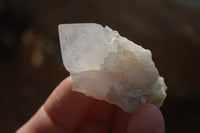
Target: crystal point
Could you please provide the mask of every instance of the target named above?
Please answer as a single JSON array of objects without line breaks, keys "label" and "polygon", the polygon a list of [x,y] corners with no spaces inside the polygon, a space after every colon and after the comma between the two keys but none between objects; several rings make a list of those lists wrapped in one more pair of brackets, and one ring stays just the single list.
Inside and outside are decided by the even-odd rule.
[{"label": "crystal point", "polygon": [[61,46],[61,51],[64,64],[65,68],[69,71],[74,81],[72,90],[83,93],[88,96],[91,96],[97,99],[105,100],[112,104],[115,104],[120,107],[127,112],[132,112],[135,108],[141,104],[146,103],[150,103],[155,105],[159,107],[161,106],[166,96],[166,92],[167,88],[162,77],[161,77],[151,58],[151,54],[150,50],[145,49],[124,37],[120,36],[118,32],[114,31],[110,28],[108,26],[104,27],[98,24],[92,23],[87,23],[83,24],[63,24],[59,25],[59,34]]}]

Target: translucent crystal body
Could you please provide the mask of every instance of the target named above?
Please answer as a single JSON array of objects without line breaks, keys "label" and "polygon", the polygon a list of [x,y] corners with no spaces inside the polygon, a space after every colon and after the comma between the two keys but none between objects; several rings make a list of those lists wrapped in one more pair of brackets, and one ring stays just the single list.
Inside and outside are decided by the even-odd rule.
[{"label": "translucent crystal body", "polygon": [[59,25],[59,32],[61,47],[62,56],[65,68],[69,71],[74,81],[73,84],[73,90],[76,91],[81,92],[88,96],[91,96],[97,99],[104,100],[108,101],[110,103],[115,104],[122,108],[124,111],[129,112],[133,111],[135,107],[143,103],[151,103],[159,107],[161,106],[166,96],[166,92],[167,88],[162,77],[159,76],[159,73],[152,60],[151,54],[150,50],[145,49],[124,37],[120,36],[117,31],[113,31],[112,29],[107,26],[105,28],[98,24],[92,23],[87,23],[83,24],[63,24]]}]

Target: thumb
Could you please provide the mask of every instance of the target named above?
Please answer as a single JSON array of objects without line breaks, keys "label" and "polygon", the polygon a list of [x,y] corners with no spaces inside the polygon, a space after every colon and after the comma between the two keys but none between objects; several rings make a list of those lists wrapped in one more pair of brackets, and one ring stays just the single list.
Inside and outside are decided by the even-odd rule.
[{"label": "thumb", "polygon": [[155,106],[150,104],[145,104],[140,106],[133,112],[133,113],[130,118],[128,129],[128,133],[159,133],[163,133],[165,132],[165,128],[164,121],[162,114],[159,109]]}]

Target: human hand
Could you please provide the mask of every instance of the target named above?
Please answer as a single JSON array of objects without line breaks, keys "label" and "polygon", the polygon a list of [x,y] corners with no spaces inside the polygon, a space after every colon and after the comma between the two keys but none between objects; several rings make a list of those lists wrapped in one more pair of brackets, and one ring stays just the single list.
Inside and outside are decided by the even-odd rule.
[{"label": "human hand", "polygon": [[164,133],[164,121],[161,113],[159,109],[153,105],[149,104],[144,104],[137,108],[132,114],[128,114],[124,112],[118,107],[114,105],[108,103],[104,101],[97,100],[90,97],[88,97],[81,93],[72,91],[72,85],[73,81],[71,77],[68,77],[58,85],[58,86],[52,93],[45,103],[41,107],[34,116],[17,131],[17,133]]}]

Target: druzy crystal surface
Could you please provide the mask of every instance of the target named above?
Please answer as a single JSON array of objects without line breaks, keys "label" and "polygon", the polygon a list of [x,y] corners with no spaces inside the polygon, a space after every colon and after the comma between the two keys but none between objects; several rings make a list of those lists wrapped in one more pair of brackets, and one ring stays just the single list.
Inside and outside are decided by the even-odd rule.
[{"label": "druzy crystal surface", "polygon": [[84,23],[82,24],[63,24],[59,25],[59,34],[61,46],[61,51],[64,64],[65,68],[69,71],[73,79],[73,90],[83,93],[88,96],[91,96],[97,99],[101,100],[105,100],[112,104],[115,104],[120,107],[127,112],[132,112],[135,108],[141,104],[146,103],[150,103],[155,105],[159,107],[161,106],[166,96],[166,92],[167,88],[164,82],[164,79],[160,76],[158,71],[152,59],[150,50],[145,49],[124,37],[120,36],[118,32],[113,30],[107,26],[105,27],[98,24],[92,23]]}]

